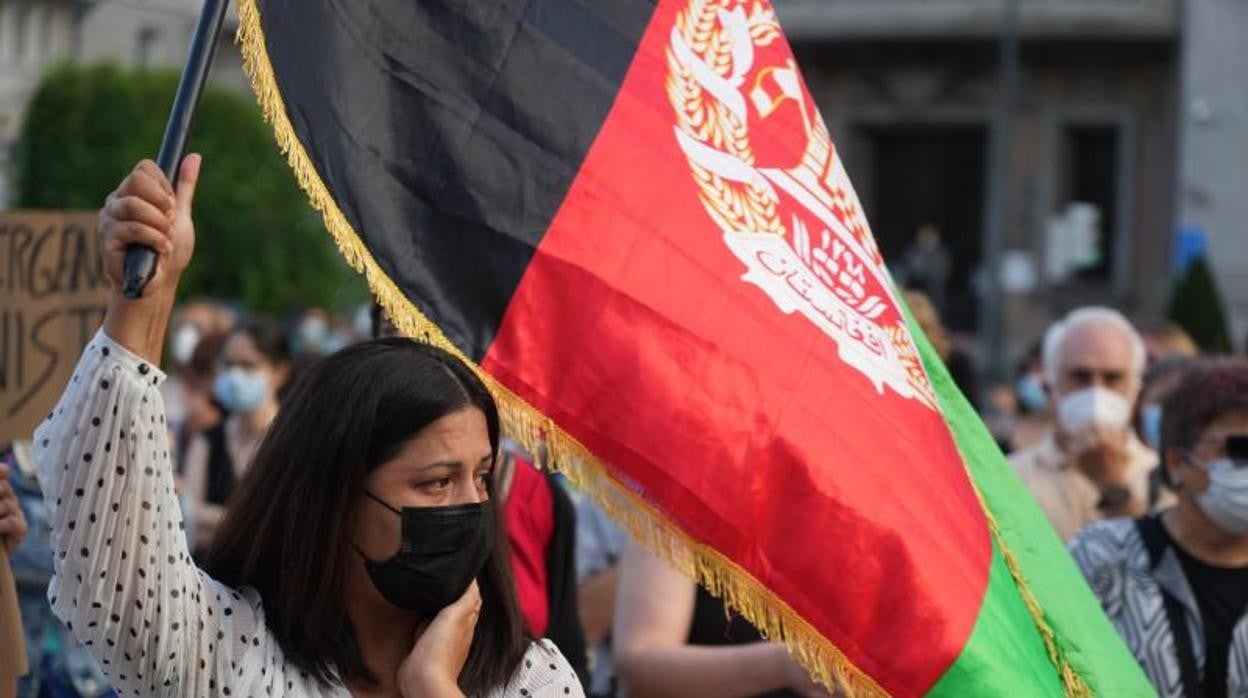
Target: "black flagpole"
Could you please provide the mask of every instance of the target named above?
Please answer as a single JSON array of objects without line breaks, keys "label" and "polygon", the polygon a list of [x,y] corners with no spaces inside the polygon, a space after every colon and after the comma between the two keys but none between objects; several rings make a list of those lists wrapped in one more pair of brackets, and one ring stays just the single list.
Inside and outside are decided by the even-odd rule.
[{"label": "black flagpole", "polygon": [[[157,158],[157,164],[172,185],[176,187],[178,170],[193,117],[209,71],[218,41],[229,0],[205,0],[193,36],[189,53],[173,103]],[[125,259],[123,293],[126,298],[139,298],[155,271],[157,254],[149,246],[131,245],[127,250]]]}]

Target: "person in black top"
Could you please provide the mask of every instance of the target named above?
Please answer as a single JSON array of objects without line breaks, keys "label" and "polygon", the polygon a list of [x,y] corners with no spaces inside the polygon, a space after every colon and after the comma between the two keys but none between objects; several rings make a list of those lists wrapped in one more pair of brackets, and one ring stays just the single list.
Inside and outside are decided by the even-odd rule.
[{"label": "person in black top", "polygon": [[[1207,563],[1197,558],[1178,545],[1173,546],[1200,611],[1203,627],[1206,660],[1203,675],[1203,688],[1208,696],[1227,696],[1228,663],[1233,632],[1248,606],[1248,566],[1226,567]],[[1174,540],[1167,535],[1172,545]]]},{"label": "person in black top", "polygon": [[[1199,611],[1205,662],[1199,678],[1206,696],[1227,696],[1232,660],[1248,669],[1248,470],[1248,362],[1241,360],[1212,360],[1192,368],[1162,406],[1161,442],[1166,482],[1178,491],[1179,504],[1160,515],[1165,542],[1174,549]],[[1236,635],[1236,627],[1242,624],[1246,626]]]},{"label": "person in black top", "polygon": [[694,583],[632,541],[621,556],[613,640],[617,676],[629,696],[680,696],[684,698],[712,698],[783,697],[826,698],[827,694],[790,655],[782,645],[766,642],[747,621],[727,612],[723,603],[697,587]]},{"label": "person in black top", "polygon": [[1166,483],[1176,492],[1178,503],[1158,513],[1100,521],[1085,528],[1070,543],[1070,552],[1108,616],[1162,698],[1248,696],[1248,361],[1239,358],[1199,361],[1189,369],[1163,404],[1160,448]]}]

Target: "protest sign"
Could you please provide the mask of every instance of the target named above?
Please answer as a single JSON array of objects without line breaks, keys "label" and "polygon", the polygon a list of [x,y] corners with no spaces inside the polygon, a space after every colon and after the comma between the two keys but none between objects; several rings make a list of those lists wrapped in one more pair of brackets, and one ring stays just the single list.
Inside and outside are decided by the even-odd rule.
[{"label": "protest sign", "polygon": [[27,439],[53,406],[72,372],[81,351],[102,322],[110,292],[94,234],[96,218],[94,212],[18,211],[0,213],[0,445],[15,439]]}]

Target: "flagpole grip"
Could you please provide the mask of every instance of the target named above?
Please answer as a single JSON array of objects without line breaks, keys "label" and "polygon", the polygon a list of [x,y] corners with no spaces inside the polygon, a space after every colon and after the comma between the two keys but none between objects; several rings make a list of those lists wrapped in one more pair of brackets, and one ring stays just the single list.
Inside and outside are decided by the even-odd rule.
[{"label": "flagpole grip", "polygon": [[[229,0],[205,0],[193,35],[188,57],[178,86],[157,157],[157,165],[176,189],[178,171],[195,111],[209,72]],[[125,253],[123,295],[127,298],[133,299],[141,297],[144,288],[155,272],[157,256],[152,248],[142,245],[130,245]]]}]

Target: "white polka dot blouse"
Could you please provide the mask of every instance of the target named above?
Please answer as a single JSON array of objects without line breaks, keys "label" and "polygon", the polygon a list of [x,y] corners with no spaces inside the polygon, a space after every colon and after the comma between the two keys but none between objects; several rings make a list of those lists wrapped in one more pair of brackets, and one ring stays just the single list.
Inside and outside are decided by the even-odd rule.
[{"label": "white polka dot blouse", "polygon": [[[216,696],[349,696],[342,686],[325,688],[284,660],[283,653],[266,626],[262,602],[254,589],[225,587],[197,568],[189,555],[173,479],[162,399],[158,388],[165,375],[100,332],[87,347],[61,399],[35,435],[35,452],[52,530],[54,573],[48,592],[54,612],[94,655],[104,673],[120,695]],[[583,696],[574,671],[554,646],[545,640],[532,643],[519,669],[507,685],[491,691],[489,696]]]}]

